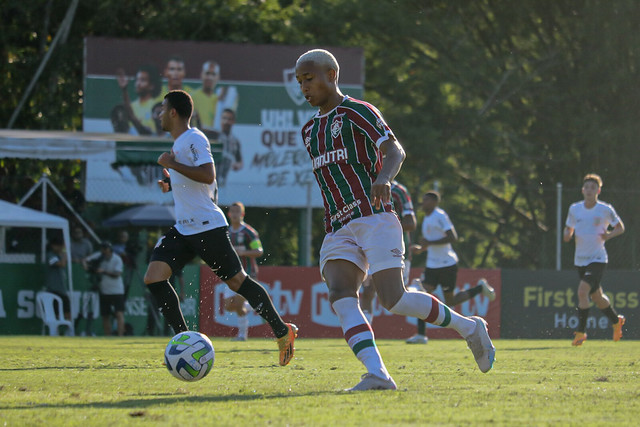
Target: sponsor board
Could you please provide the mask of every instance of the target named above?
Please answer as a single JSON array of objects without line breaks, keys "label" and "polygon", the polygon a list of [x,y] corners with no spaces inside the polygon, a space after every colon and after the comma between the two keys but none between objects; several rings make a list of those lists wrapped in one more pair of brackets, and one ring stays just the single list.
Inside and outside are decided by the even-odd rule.
[{"label": "sponsor board", "polygon": [[[318,267],[275,267],[261,266],[259,280],[268,291],[276,308],[286,322],[295,323],[300,329],[300,336],[310,338],[342,338],[343,334],[337,317],[332,309],[326,284],[322,281]],[[200,330],[210,336],[235,336],[237,321],[235,315],[224,311],[223,296],[226,285],[215,276],[208,267],[202,265],[200,275],[201,279]],[[501,278],[499,270],[473,270],[459,269],[457,286],[459,290],[474,286],[481,277],[486,277],[495,289],[497,294],[496,300],[490,303],[487,297],[479,295],[468,301],[455,308],[464,315],[478,315],[487,319],[491,336],[496,338],[500,337],[500,306]],[[392,314],[374,300],[374,316],[373,328],[377,338],[402,339],[408,338],[416,332],[416,319]],[[272,337],[271,328],[257,315],[251,312],[249,319],[249,337]],[[433,326],[428,329],[429,338],[456,338],[460,336],[454,331]],[[411,270],[411,278],[419,277],[422,269],[416,268]],[[439,288],[435,295],[440,299],[444,299]]]}]

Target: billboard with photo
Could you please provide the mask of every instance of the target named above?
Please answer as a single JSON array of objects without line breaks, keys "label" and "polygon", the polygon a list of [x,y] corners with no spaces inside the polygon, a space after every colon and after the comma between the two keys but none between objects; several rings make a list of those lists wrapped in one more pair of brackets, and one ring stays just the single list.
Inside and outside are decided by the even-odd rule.
[{"label": "billboard with photo", "polygon": [[[138,40],[89,37],[85,39],[84,109],[83,126],[85,132],[114,132],[131,135],[131,139],[172,140],[159,128],[158,107],[166,91],[182,88],[193,96],[196,113],[191,124],[201,129],[209,136],[217,167],[220,202],[223,206],[239,199],[249,206],[274,207],[322,207],[321,195],[313,181],[311,165],[300,135],[300,128],[316,111],[305,102],[295,78],[295,61],[302,53],[317,46],[258,45],[183,41]],[[120,162],[114,166],[105,162],[87,162],[87,199],[93,201],[120,203],[138,203],[171,202],[162,198],[155,186],[156,179],[161,177],[160,167],[130,158],[128,162]],[[363,50],[359,48],[325,47],[335,55],[341,65],[340,84],[343,93],[358,98],[363,96],[364,72]]]}]

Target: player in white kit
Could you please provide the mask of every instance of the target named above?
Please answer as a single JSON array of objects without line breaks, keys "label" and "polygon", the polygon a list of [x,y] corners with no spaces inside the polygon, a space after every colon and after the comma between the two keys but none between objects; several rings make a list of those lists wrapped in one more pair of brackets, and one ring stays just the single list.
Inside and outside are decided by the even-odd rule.
[{"label": "player in white kit", "polygon": [[603,292],[600,282],[608,261],[608,256],[605,247],[605,242],[624,233],[624,225],[613,207],[609,204],[598,200],[602,185],[602,178],[595,174],[587,174],[583,180],[582,193],[584,197],[584,201],[576,202],[570,206],[564,231],[564,241],[568,243],[575,234],[575,251],[574,262],[580,278],[578,289],[578,315],[579,321],[577,329],[574,333],[573,346],[580,346],[587,338],[586,327],[589,311],[589,298],[610,319],[613,329],[613,341],[619,341],[622,336],[622,327],[625,322],[625,317],[617,314],[611,305],[608,297]]},{"label": "player in white kit", "polygon": [[176,223],[158,242],[154,248],[144,281],[155,298],[159,308],[176,333],[186,331],[187,327],[180,306],[178,297],[168,280],[174,272],[180,272],[186,263],[197,255],[233,290],[244,297],[254,309],[271,327],[278,340],[280,351],[280,365],[287,365],[293,356],[294,349],[293,345],[297,332],[297,326],[283,322],[264,288],[257,282],[247,275],[229,239],[228,224],[224,214],[217,204],[217,190],[215,166],[207,137],[199,130],[189,125],[193,110],[193,101],[189,94],[181,90],[173,90],[165,95],[160,116],[163,130],[171,133],[175,141],[171,151],[159,155],[158,164],[164,167],[165,180],[158,182],[163,192],[172,191],[175,204]]}]

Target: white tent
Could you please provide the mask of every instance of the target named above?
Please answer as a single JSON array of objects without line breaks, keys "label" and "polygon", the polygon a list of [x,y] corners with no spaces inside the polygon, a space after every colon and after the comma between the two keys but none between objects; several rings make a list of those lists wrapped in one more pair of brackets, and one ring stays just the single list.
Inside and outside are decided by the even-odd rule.
[{"label": "white tent", "polygon": [[0,201],[0,254],[5,254],[5,227],[16,227],[50,229],[58,229],[62,230],[65,247],[67,248],[67,263],[69,283],[69,291],[73,290],[71,261],[70,248],[70,237],[68,220],[62,217],[24,207],[1,200]]}]

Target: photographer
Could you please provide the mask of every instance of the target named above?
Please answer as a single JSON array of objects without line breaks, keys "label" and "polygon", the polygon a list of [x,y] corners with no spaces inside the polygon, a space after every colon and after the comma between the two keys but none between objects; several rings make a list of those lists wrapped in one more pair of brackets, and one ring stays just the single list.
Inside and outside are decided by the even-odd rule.
[{"label": "photographer", "polygon": [[103,241],[101,245],[101,250],[87,257],[83,261],[83,265],[86,270],[90,271],[90,264],[95,268],[95,274],[99,277],[100,311],[103,321],[104,335],[109,337],[112,333],[111,324],[111,315],[115,315],[117,326],[117,332],[119,336],[123,336],[125,327],[124,317],[125,297],[125,290],[122,277],[123,269],[123,262],[121,257],[114,253],[111,243]]}]

